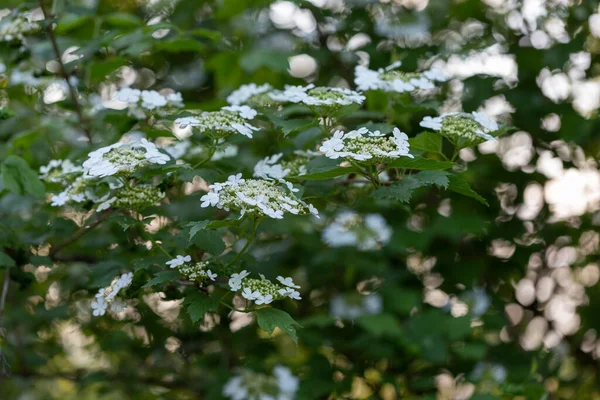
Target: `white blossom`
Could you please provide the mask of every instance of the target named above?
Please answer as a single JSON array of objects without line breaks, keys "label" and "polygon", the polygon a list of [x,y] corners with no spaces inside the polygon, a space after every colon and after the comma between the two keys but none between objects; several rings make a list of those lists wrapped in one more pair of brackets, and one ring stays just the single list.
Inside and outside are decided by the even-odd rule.
[{"label": "white blossom", "polygon": [[368,90],[381,90],[387,92],[399,92],[397,93],[411,92],[417,89],[422,89],[427,90],[435,88],[435,81],[443,82],[448,79],[440,70],[436,68],[418,73],[407,73],[396,70],[401,66],[402,62],[394,62],[389,66],[375,71],[361,65],[355,66],[355,83],[359,90],[367,91]]},{"label": "white blossom", "polygon": [[368,214],[363,216],[349,210],[340,212],[328,226],[327,225],[322,234],[323,241],[332,247],[336,247],[355,246],[358,250],[365,251],[375,250],[389,242],[392,234],[392,230],[381,215],[377,214]]},{"label": "white blossom", "polygon": [[316,87],[311,84],[306,86],[286,86],[284,91],[273,91],[268,94],[272,99],[281,102],[285,102],[302,103],[311,106],[345,106],[353,104],[361,104],[365,101],[365,96],[358,92],[348,89],[332,87]]},{"label": "white blossom", "polygon": [[243,85],[236,90],[231,93],[227,98],[227,102],[232,105],[241,105],[247,102],[254,96],[260,95],[265,93],[271,90],[272,88],[269,84],[257,85],[254,83]]},{"label": "white blossom", "polygon": [[227,106],[218,111],[210,112],[205,112],[196,116],[176,118],[175,124],[182,128],[189,126],[196,128],[201,133],[218,138],[223,138],[237,132],[252,139],[253,131],[260,130],[246,121],[253,119],[258,113],[248,106]]},{"label": "white blossom", "polygon": [[210,185],[211,192],[201,197],[201,207],[215,206],[218,208],[228,210],[233,209],[241,211],[242,215],[249,213],[279,219],[283,218],[285,212],[296,214],[305,214],[310,213],[318,215],[317,210],[295,196],[293,186],[286,181],[260,180],[252,179],[246,180],[242,178],[240,174],[229,176],[227,181]]},{"label": "white blossom", "polygon": [[109,176],[119,173],[125,173],[129,174],[134,172],[138,169],[151,164],[164,164],[170,159],[168,155],[160,152],[156,146],[145,139],[136,142],[127,144],[120,142],[104,147],[100,148],[89,153],[88,158],[83,164],[84,176],[99,177]]},{"label": "white blossom", "polygon": [[175,268],[182,265],[187,262],[191,262],[191,256],[187,255],[186,256],[178,255],[177,254],[176,258],[166,262],[166,266],[167,265],[171,268]]},{"label": "white blossom", "polygon": [[165,106],[168,102],[167,98],[158,92],[154,90],[145,90],[141,92],[142,106],[147,109],[152,110],[159,107]]},{"label": "white blossom", "polygon": [[277,276],[277,280],[283,285],[289,287],[297,289],[301,287],[299,285],[295,285],[292,278],[291,277],[287,277],[285,278],[282,276]]},{"label": "white blossom", "polygon": [[95,316],[103,316],[105,313],[107,309],[108,305],[104,299],[105,298],[98,298],[91,303],[91,307],[93,311],[92,314]]},{"label": "white blossom", "polygon": [[345,134],[341,131],[336,131],[331,139],[326,140],[320,147],[319,150],[324,153],[326,157],[333,159],[342,158],[350,158],[359,161],[365,161],[370,160],[369,163],[378,163],[386,160],[405,156],[413,158],[409,151],[409,144],[407,135],[399,130],[398,128],[394,128],[392,136],[387,137],[378,131],[372,132],[365,128],[358,129],[360,130],[351,131]]},{"label": "white blossom", "polygon": [[459,112],[444,113],[438,117],[433,117],[427,116],[420,122],[420,126],[437,131],[448,138],[452,142],[460,145],[463,147],[480,143],[487,140],[497,140],[496,137],[490,134],[498,130],[499,126],[497,122],[489,118],[485,114],[478,112],[467,113]]}]

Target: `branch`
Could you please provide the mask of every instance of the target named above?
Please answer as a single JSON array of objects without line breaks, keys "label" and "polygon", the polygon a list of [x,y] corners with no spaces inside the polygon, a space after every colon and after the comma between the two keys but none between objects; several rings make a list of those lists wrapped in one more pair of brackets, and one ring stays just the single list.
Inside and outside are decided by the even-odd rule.
[{"label": "branch", "polygon": [[4,278],[1,295],[0,296],[0,317],[3,316],[9,287],[10,279],[10,267],[8,267],[5,271]]},{"label": "branch", "polygon": [[56,254],[66,247],[80,238],[95,228],[111,216],[113,211],[111,210],[107,210],[95,221],[91,224],[89,226],[83,227],[77,231],[68,239],[62,243],[52,247],[49,254],[49,258],[54,258]]},{"label": "branch", "polygon": [[69,81],[69,75],[62,60],[61,53],[58,46],[56,38],[53,31],[51,19],[54,17],[49,14],[45,7],[44,0],[39,0],[40,7],[43,13],[46,24],[46,31],[49,38],[59,66],[59,70],[60,74],[64,79],[68,88],[73,105],[78,118],[80,127],[86,135],[90,143],[92,143],[91,133],[86,120],[83,114],[81,106],[78,100],[76,91]]}]

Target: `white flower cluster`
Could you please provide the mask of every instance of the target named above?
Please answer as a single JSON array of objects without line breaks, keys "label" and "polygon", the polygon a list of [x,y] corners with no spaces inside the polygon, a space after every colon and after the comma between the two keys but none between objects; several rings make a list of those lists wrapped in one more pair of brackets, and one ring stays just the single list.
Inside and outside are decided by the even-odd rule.
[{"label": "white flower cluster", "polygon": [[167,265],[171,268],[177,268],[179,272],[191,281],[195,281],[201,283],[209,279],[214,282],[217,277],[217,274],[208,269],[209,263],[208,261],[197,263],[191,263],[191,256],[187,255],[188,256],[177,255],[176,258],[166,262]]},{"label": "white flower cluster", "polygon": [[326,140],[319,149],[327,157],[332,159],[343,158],[351,158],[357,161],[367,161],[370,163],[377,163],[384,162],[390,159],[399,158],[404,156],[414,158],[409,152],[409,144],[407,135],[399,130],[398,128],[394,128],[392,136],[387,136],[379,131],[370,131],[364,127],[357,130],[351,131],[345,134],[341,131],[336,131],[331,139]]},{"label": "white flower cluster", "polygon": [[81,174],[83,168],[74,164],[68,159],[62,160],[55,160],[50,161],[48,165],[39,167],[40,174],[39,177],[43,180],[49,182],[63,182],[75,174]]},{"label": "white flower cluster", "polygon": [[381,296],[375,292],[367,295],[363,295],[358,293],[351,293],[353,294],[341,295],[337,295],[330,300],[330,314],[341,319],[353,320],[363,315],[373,315],[381,313],[383,307]]},{"label": "white flower cluster", "polygon": [[436,68],[418,73],[408,73],[395,70],[401,66],[401,62],[396,62],[385,68],[382,68],[376,71],[368,69],[367,67],[359,65],[355,67],[355,83],[359,90],[367,91],[368,90],[378,90],[401,93],[414,91],[418,89],[431,89],[435,88],[435,82],[444,82],[448,80],[448,77]]},{"label": "white flower cluster", "polygon": [[268,84],[258,85],[253,83],[240,86],[237,90],[233,91],[227,98],[228,104],[232,105],[237,106],[250,103],[264,104],[264,99],[259,95],[263,95],[272,90],[272,87]]},{"label": "white flower cluster", "polygon": [[363,216],[349,210],[338,213],[332,222],[323,230],[322,237],[324,242],[332,247],[354,246],[363,251],[377,250],[379,247],[388,243],[392,235],[392,230],[383,217],[379,214],[368,214]]},{"label": "white flower cluster", "polygon": [[120,141],[109,146],[103,147],[89,153],[88,158],[83,164],[84,175],[91,177],[100,177],[109,176],[117,174],[131,174],[143,167],[153,164],[164,164],[169,161],[170,157],[166,154],[160,152],[154,143],[149,142],[145,139],[140,139],[142,140],[127,144]]},{"label": "white flower cluster", "polygon": [[115,278],[109,286],[100,289],[95,296],[95,300],[91,303],[92,313],[95,316],[101,316],[105,314],[109,305],[110,305],[110,310],[114,312],[121,312],[125,308],[126,304],[123,300],[117,297],[120,290],[126,288],[131,285],[133,278],[133,273],[125,273],[120,276]]},{"label": "white flower cluster", "polygon": [[294,400],[299,387],[299,379],[286,367],[278,365],[274,367],[272,376],[245,369],[240,370],[238,374],[230,378],[224,386],[222,392],[223,396],[233,400]]},{"label": "white flower cluster", "polygon": [[267,179],[281,180],[289,176],[297,176],[307,174],[306,164],[310,161],[310,159],[320,154],[316,152],[296,150],[293,155],[293,156],[286,160],[281,160],[284,156],[282,152],[265,158],[261,160],[255,165],[253,175],[258,178]]},{"label": "white flower cluster", "polygon": [[332,87],[316,87],[312,84],[305,86],[286,86],[284,91],[273,91],[268,94],[274,100],[281,102],[301,103],[309,106],[324,107],[336,109],[341,106],[345,106],[353,104],[361,104],[365,101],[365,96],[358,92],[348,89]]},{"label": "white flower cluster", "polygon": [[296,300],[301,300],[300,293],[296,290],[301,287],[295,284],[291,277],[287,277],[277,276],[278,283],[274,283],[267,279],[261,274],[261,279],[247,278],[251,274],[245,270],[232,274],[228,282],[231,291],[240,292],[243,297],[250,301],[254,301],[256,305],[269,304],[276,300],[281,300],[286,298],[290,298]]},{"label": "white flower cluster", "polygon": [[467,113],[461,112],[452,112],[443,114],[438,117],[431,117],[427,116],[420,122],[420,126],[434,130],[439,132],[455,143],[462,139],[466,142],[466,145],[473,145],[488,140],[498,140],[493,136],[489,134],[500,129],[497,122],[488,118],[485,114],[478,112]]},{"label": "white flower cluster", "polygon": [[183,129],[189,126],[197,128],[201,133],[218,139],[226,137],[236,132],[248,137],[252,139],[253,131],[260,130],[247,122],[247,120],[252,120],[258,114],[255,110],[247,106],[240,106],[234,105],[223,107],[221,110],[212,112],[205,112],[197,116],[185,117],[177,118],[174,123]]},{"label": "white flower cluster", "polygon": [[0,41],[12,42],[13,41],[23,41],[26,35],[39,31],[41,27],[37,23],[29,20],[25,15],[19,14],[12,14],[0,18]]},{"label": "white flower cluster", "polygon": [[243,179],[241,174],[231,175],[226,182],[210,184],[211,191],[201,197],[201,207],[215,206],[220,209],[231,210],[229,209],[240,210],[242,214],[248,213],[260,216],[266,216],[277,219],[283,219],[284,213],[299,214],[305,214],[309,213],[318,216],[318,211],[311,205],[296,197],[293,192],[297,191],[290,182],[277,182],[269,180]]},{"label": "white flower cluster", "polygon": [[177,92],[172,92],[164,95],[155,90],[140,90],[127,87],[123,87],[114,94],[114,98],[122,102],[128,103],[128,110],[129,114],[139,119],[145,119],[149,113],[156,113],[161,116],[166,115],[166,112],[174,108],[179,108],[183,107],[183,99],[181,93]]}]

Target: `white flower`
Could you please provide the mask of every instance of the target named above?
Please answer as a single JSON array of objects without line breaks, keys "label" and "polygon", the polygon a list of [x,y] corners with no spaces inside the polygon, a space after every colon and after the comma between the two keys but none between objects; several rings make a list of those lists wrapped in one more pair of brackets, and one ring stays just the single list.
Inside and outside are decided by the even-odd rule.
[{"label": "white flower", "polygon": [[170,268],[175,268],[184,264],[187,262],[191,262],[191,256],[187,255],[188,256],[177,255],[176,258],[166,262],[166,265],[169,265]]},{"label": "white flower", "polygon": [[239,273],[235,273],[231,275],[229,280],[228,283],[231,289],[231,291],[237,291],[242,288],[241,287],[242,280],[247,277],[250,273],[245,270],[244,270]]},{"label": "white flower", "polygon": [[252,84],[243,85],[239,88],[231,93],[227,98],[227,102],[232,105],[240,105],[246,102],[253,96],[265,93],[272,89],[269,84],[264,84],[259,86],[254,83],[250,83]]},{"label": "white flower", "polygon": [[248,300],[253,300],[257,299],[262,296],[260,292],[256,291],[253,291],[249,288],[244,288],[244,289],[241,294],[243,295],[241,296],[245,298]]},{"label": "white flower", "polygon": [[119,312],[123,311],[126,305],[126,303],[121,299],[116,298],[111,304],[110,307],[112,312]]},{"label": "white flower", "polygon": [[277,383],[280,391],[284,393],[294,395],[299,388],[299,379],[291,373],[291,372],[288,368],[278,365],[274,367],[273,373],[277,379]]},{"label": "white flower", "polygon": [[489,119],[484,113],[478,112],[472,112],[472,115],[473,119],[481,125],[485,131],[495,131],[499,129],[499,127],[496,121]]},{"label": "white flower", "polygon": [[429,128],[433,130],[438,131],[442,129],[442,118],[438,117],[433,118],[429,116],[427,116],[423,118],[424,119],[420,122],[420,126],[425,128]]},{"label": "white flower", "polygon": [[273,299],[273,296],[269,294],[270,295],[262,295],[255,299],[255,304],[260,305],[264,304],[268,304],[272,303]]},{"label": "white flower", "polygon": [[476,144],[482,141],[480,139],[489,140],[498,140],[493,136],[488,133],[496,131],[500,128],[497,122],[488,118],[485,114],[478,112],[467,113],[459,112],[446,113],[434,118],[430,117],[426,117],[420,122],[420,126],[441,132],[445,136],[449,138],[452,142],[461,143],[462,146]]},{"label": "white flower", "polygon": [[401,62],[398,61],[383,69],[376,71],[371,70],[364,66],[359,65],[355,67],[355,83],[359,90],[380,90],[388,92],[399,92],[397,93],[411,92],[417,89],[433,89],[435,86],[433,82],[437,80],[442,81],[443,74],[439,70],[434,69],[420,73],[407,73],[395,70],[401,66]]},{"label": "white flower", "polygon": [[282,276],[277,276],[277,280],[283,285],[289,287],[297,289],[301,287],[299,285],[295,285],[292,278],[290,277],[285,278]]},{"label": "white flower", "polygon": [[118,283],[122,289],[123,288],[127,287],[132,284],[133,278],[133,273],[129,272],[130,273],[125,273],[120,276]]},{"label": "white flower", "polygon": [[243,179],[240,174],[229,176],[227,181],[210,185],[211,191],[201,198],[202,207],[214,206],[218,208],[228,210],[233,209],[241,211],[242,216],[248,213],[267,216],[277,219],[283,218],[285,212],[300,214],[314,213],[317,209],[309,208],[308,204],[297,198],[292,193],[299,191],[288,182],[281,180],[277,181],[269,180]]},{"label": "white flower", "polygon": [[117,197],[112,197],[102,202],[97,206],[96,211],[96,212],[100,212],[108,209],[117,199]]},{"label": "white flower", "polygon": [[232,111],[233,112],[237,112],[242,118],[251,120],[257,115],[257,111],[245,105],[241,106],[235,105],[233,106],[227,106],[222,108],[222,110]]},{"label": "white flower", "polygon": [[120,142],[92,151],[88,154],[88,158],[83,164],[84,177],[101,177],[113,175],[120,172],[132,173],[138,169],[149,164],[164,164],[170,159],[168,155],[161,153],[155,145],[145,139],[140,139],[142,140],[127,144]]},{"label": "white flower", "polygon": [[345,147],[343,141],[344,135],[343,131],[338,130],[334,134],[332,138],[326,141],[320,146],[319,151],[325,153],[325,156],[331,158],[338,158],[337,154]]},{"label": "white flower", "polygon": [[70,197],[66,191],[65,191],[63,192],[62,192],[57,195],[53,195],[51,198],[51,206],[62,206],[66,204],[70,199]]},{"label": "white flower", "polygon": [[404,156],[413,158],[409,151],[409,146],[408,137],[397,128],[394,129],[392,137],[387,137],[378,131],[372,132],[365,128],[349,132],[344,135],[342,131],[337,131],[332,138],[324,142],[320,149],[328,158],[335,159],[342,157],[349,158],[359,161],[365,161],[370,160],[369,164],[377,164],[391,158],[398,158]]},{"label": "white flower", "polygon": [[226,106],[219,111],[209,112],[205,112],[197,116],[191,117],[183,117],[175,119],[175,124],[182,128],[189,126],[194,127],[202,133],[211,136],[221,139],[237,132],[252,139],[252,132],[260,129],[249,124],[246,119],[252,119],[257,115],[256,111],[247,106]]},{"label": "white flower", "polygon": [[107,309],[108,305],[104,299],[102,298],[98,298],[90,304],[93,311],[92,314],[95,316],[100,316],[104,315]]},{"label": "white flower", "polygon": [[422,74],[428,79],[434,81],[442,82],[446,82],[449,78],[446,74],[443,73],[441,69],[437,68],[430,68],[432,69],[423,72]]},{"label": "white flower", "polygon": [[142,106],[147,109],[152,110],[158,107],[161,107],[167,105],[167,98],[158,92],[154,90],[145,90],[141,92]]},{"label": "white flower", "polygon": [[365,96],[358,92],[347,89],[332,87],[316,87],[311,84],[304,87],[300,86],[286,86],[284,91],[273,91],[268,94],[274,100],[284,102],[302,103],[313,106],[343,106],[353,104],[361,104],[365,101]]},{"label": "white flower", "polygon": [[128,87],[125,87],[120,89],[120,90],[116,92],[115,97],[120,101],[130,103],[136,103],[140,100],[141,92],[141,91],[137,89],[133,89]]},{"label": "white flower", "polygon": [[392,234],[392,230],[380,214],[369,214],[362,216],[352,211],[341,211],[328,226],[323,230],[322,237],[324,242],[332,247],[356,246],[358,250],[367,251],[378,249],[380,245],[384,245],[388,243]]},{"label": "white flower", "polygon": [[217,274],[212,272],[209,268],[206,272],[207,277],[212,281],[215,281]]},{"label": "white flower", "polygon": [[219,200],[219,196],[217,193],[213,192],[208,192],[207,194],[201,197],[201,202],[202,200],[201,207],[204,208],[210,206],[215,206],[218,204]]}]

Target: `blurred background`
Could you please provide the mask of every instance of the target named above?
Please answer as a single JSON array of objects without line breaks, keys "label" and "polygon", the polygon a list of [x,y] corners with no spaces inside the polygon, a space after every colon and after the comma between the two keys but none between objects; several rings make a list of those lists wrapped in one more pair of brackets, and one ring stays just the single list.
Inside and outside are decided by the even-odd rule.
[{"label": "blurred background", "polygon": [[[489,203],[487,207],[472,200],[432,191],[421,193],[414,204],[382,212],[395,231],[389,246],[375,254],[324,248],[315,229],[295,220],[285,227],[269,222],[262,229],[274,236],[253,254],[264,269],[303,270],[309,291],[293,315],[303,326],[297,348],[286,336],[265,340],[245,315],[207,317],[200,327],[178,320],[182,302],[167,290],[142,297],[138,313],[115,320],[91,320],[82,293],[98,271],[115,271],[109,264],[134,265],[141,253],[122,253],[94,270],[78,259],[54,265],[44,258],[32,259],[12,278],[16,283],[2,302],[0,333],[0,399],[220,399],[222,386],[237,365],[258,369],[284,362],[300,377],[299,399],[600,399],[598,374],[600,314],[600,173],[597,166],[600,153],[600,10],[597,0],[313,0],[307,1],[217,0],[213,1],[57,0],[47,5],[57,17],[55,30],[64,61],[85,98],[84,110],[92,127],[108,144],[135,126],[112,97],[118,87],[169,88],[182,92],[187,109],[217,110],[230,92],[245,83],[314,84],[354,88],[354,66],[361,64],[376,70],[400,59],[406,72],[437,66],[452,78],[436,97],[396,110],[394,123],[412,137],[422,131],[417,122],[436,111],[481,111],[514,129],[498,140],[460,151],[460,159],[473,187]],[[87,152],[69,110],[68,88],[60,78],[47,36],[33,25],[43,17],[38,2],[0,0],[0,52],[4,91],[14,117],[0,124],[1,155],[17,152],[41,166],[54,154],[48,143],[67,140],[76,156]],[[30,199],[0,194],[0,241],[6,249],[18,249],[36,242],[35,254],[43,258],[46,240],[71,228]],[[250,170],[256,160],[277,151],[276,143],[261,135],[234,158],[224,156],[219,167]],[[197,192],[166,207],[165,215],[202,219]],[[362,323],[342,322],[354,295],[376,295],[357,312],[367,317]],[[80,244],[90,254],[107,246],[103,239],[121,234],[117,225]],[[366,112],[381,108],[381,96],[368,94]],[[15,20],[33,26],[15,41]],[[305,137],[301,131],[291,140],[301,145]],[[149,136],[158,134],[150,127],[142,127]]]}]

